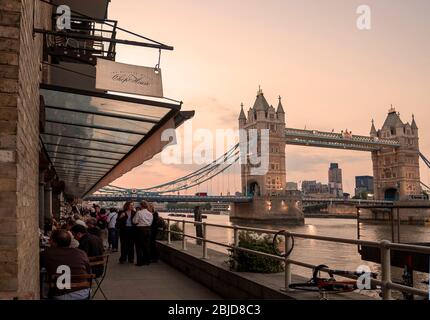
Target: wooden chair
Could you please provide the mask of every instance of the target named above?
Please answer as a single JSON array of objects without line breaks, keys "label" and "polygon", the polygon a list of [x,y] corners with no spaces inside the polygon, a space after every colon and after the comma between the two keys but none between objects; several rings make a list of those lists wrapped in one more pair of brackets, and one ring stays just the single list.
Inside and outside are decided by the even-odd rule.
[{"label": "wooden chair", "polygon": [[16,291],[6,291],[4,292],[0,291],[0,301],[3,300],[34,300],[35,298],[35,294],[30,292],[18,294]]},{"label": "wooden chair", "polygon": [[109,255],[102,255],[104,256],[91,257],[89,258],[90,262],[90,266],[92,271],[92,273],[96,275],[95,280],[94,278],[96,285],[96,289],[93,294],[92,297],[93,298],[95,297],[96,293],[100,290],[105,300],[108,300],[104,292],[101,287],[102,284],[105,278],[107,271],[109,259]]},{"label": "wooden chair", "polygon": [[[81,275],[72,275],[71,278],[71,288],[74,291],[89,289],[89,293],[87,298],[86,299],[86,300],[90,300],[92,296],[91,294],[91,290],[93,283],[92,281],[96,278],[96,275],[92,274],[83,274]],[[56,274],[49,277],[48,283],[49,287],[48,295],[48,299],[52,299],[54,297],[52,293],[56,288],[57,290],[57,281],[58,277],[63,276],[60,274]]]}]

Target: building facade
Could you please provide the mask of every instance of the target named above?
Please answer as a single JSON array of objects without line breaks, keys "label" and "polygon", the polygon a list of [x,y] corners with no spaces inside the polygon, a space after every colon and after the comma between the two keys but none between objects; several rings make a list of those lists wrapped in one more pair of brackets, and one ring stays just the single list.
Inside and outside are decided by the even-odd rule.
[{"label": "building facade", "polygon": [[372,153],[374,177],[374,190],[376,199],[395,200],[406,200],[415,195],[422,195],[419,161],[420,155],[418,129],[414,116],[411,123],[404,123],[394,108],[391,108],[383,125],[380,130],[376,130],[374,123],[372,125],[370,135],[376,139],[381,138],[397,140],[400,144],[400,148],[384,148],[378,151]]},{"label": "building facade", "polygon": [[33,27],[51,28],[51,6],[38,1],[27,0],[0,1],[0,194],[0,292],[9,292],[19,299],[37,299],[39,295],[39,158],[40,147],[39,140],[39,128],[40,106],[39,85],[42,79],[41,65],[43,36],[33,33]]},{"label": "building facade", "polygon": [[373,176],[356,176],[355,179],[355,196],[360,197],[363,193],[372,194],[374,193],[374,180]]},{"label": "building facade", "polygon": [[[285,141],[284,137],[285,123],[285,114],[280,97],[277,109],[268,104],[261,88],[258,92],[254,105],[249,110],[246,117],[242,104],[239,120],[239,128],[248,131],[252,129],[257,129],[259,133],[265,129],[269,130],[269,166],[266,174],[262,175],[251,175],[251,165],[249,161],[241,165],[242,193],[250,195],[263,196],[281,194],[285,191],[286,181]],[[258,155],[261,156],[261,149],[259,145],[258,150]]]},{"label": "building facade", "polygon": [[[40,293],[39,240],[45,226],[52,225],[52,218],[59,218],[67,202],[68,208],[79,203],[79,199],[108,184],[161,151],[164,146],[160,141],[163,130],[176,128],[192,116],[195,112],[181,112],[181,103],[151,100],[112,94],[109,88],[100,89],[95,86],[97,60],[115,62],[117,42],[168,50],[174,48],[163,44],[117,39],[116,22],[107,18],[109,0],[71,0],[46,2],[29,0],[0,0],[0,299],[38,299]],[[70,27],[65,30],[57,30],[56,4],[69,4],[71,10]],[[149,119],[145,114],[153,112],[154,116]]]},{"label": "building facade", "polygon": [[338,163],[331,163],[328,172],[329,193],[334,197],[338,198],[342,198],[343,196],[342,172],[342,170],[339,166]]},{"label": "building facade", "polygon": [[329,193],[329,186],[320,182],[315,181],[317,180],[314,180],[310,181],[303,181],[302,184],[302,192],[305,196],[314,195],[321,195],[323,194],[328,195]]}]

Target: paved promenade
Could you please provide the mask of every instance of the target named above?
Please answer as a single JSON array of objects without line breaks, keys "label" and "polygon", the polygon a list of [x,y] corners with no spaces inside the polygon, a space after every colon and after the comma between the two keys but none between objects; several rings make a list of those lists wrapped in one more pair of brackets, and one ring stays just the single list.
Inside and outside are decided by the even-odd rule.
[{"label": "paved promenade", "polygon": [[[200,300],[221,299],[218,295],[161,261],[144,267],[138,267],[133,264],[125,264],[121,265],[118,263],[119,253],[111,254],[107,274],[102,286],[108,300],[156,300],[154,299],[167,300],[173,299],[182,300]],[[95,298],[97,300],[103,299],[103,296],[98,292]]]}]

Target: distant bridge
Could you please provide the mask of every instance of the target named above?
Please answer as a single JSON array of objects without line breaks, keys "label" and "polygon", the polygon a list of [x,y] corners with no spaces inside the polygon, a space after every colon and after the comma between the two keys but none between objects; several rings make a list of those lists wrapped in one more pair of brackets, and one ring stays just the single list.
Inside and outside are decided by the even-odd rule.
[{"label": "distant bridge", "polygon": [[249,196],[202,196],[180,195],[155,195],[131,194],[129,195],[96,195],[90,196],[85,198],[85,200],[92,201],[115,202],[121,202],[130,201],[139,202],[144,200],[152,202],[161,203],[169,202],[170,203],[180,203],[178,202],[187,203],[196,202],[209,203],[213,202],[234,203],[243,203],[252,202],[253,197]]},{"label": "distant bridge", "polygon": [[[112,202],[121,202],[130,201],[139,202],[144,200],[159,203],[218,203],[247,203],[252,202],[253,198],[252,196],[204,196],[182,195],[176,195],[136,194],[129,193],[131,194],[106,195],[108,194],[100,195],[95,195],[85,198],[89,201]],[[362,205],[366,204],[381,205],[389,205],[394,203],[390,201],[367,200],[351,199],[341,199],[335,198],[329,199],[304,197],[302,201],[303,206],[306,206],[322,204],[345,204]]]},{"label": "distant bridge", "polygon": [[391,201],[377,200],[371,200],[351,199],[331,198],[327,199],[323,198],[313,198],[305,197],[302,199],[302,203],[303,207],[311,206],[316,205],[329,205],[334,204],[357,205],[392,205],[395,203]]}]

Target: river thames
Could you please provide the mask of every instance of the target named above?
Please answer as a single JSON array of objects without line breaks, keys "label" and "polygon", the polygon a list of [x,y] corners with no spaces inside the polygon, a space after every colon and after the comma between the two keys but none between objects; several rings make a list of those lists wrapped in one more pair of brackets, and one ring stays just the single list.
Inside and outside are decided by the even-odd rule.
[{"label": "river thames", "polygon": [[[292,259],[316,265],[323,264],[327,265],[333,269],[340,269],[354,271],[359,267],[364,265],[369,266],[372,272],[380,273],[380,265],[362,260],[356,245],[342,244],[315,240],[301,239],[295,239],[295,246],[292,255]],[[353,219],[311,218],[306,218],[304,226],[297,226],[269,225],[261,224],[257,225],[253,224],[253,227],[281,230],[285,229],[293,232],[312,235],[327,236],[350,239],[357,239],[357,221]],[[391,239],[391,228],[387,225],[381,225],[361,223],[360,228],[361,239],[371,241],[380,241],[386,239]],[[402,242],[430,242],[430,227],[423,226],[401,225],[401,232]],[[233,244],[233,230],[214,227],[207,227],[207,233],[208,239],[226,244]],[[234,225],[229,219],[228,215],[207,215],[206,222],[223,225]],[[309,278],[311,277],[311,270],[296,266],[292,266],[293,273]],[[426,291],[427,286],[419,283],[428,279],[428,274],[418,273],[415,278],[416,285]],[[398,268],[393,268],[393,278],[396,280],[401,280],[402,270]],[[227,249],[223,247],[212,244],[208,244],[208,248],[222,252],[227,253]],[[195,235],[195,229],[191,224],[187,224],[186,233],[191,235]],[[164,218],[168,218],[168,212],[159,214]],[[170,217],[172,219],[183,220],[184,218]],[[191,221],[191,217],[185,219]],[[195,241],[191,239],[187,241]]]}]

